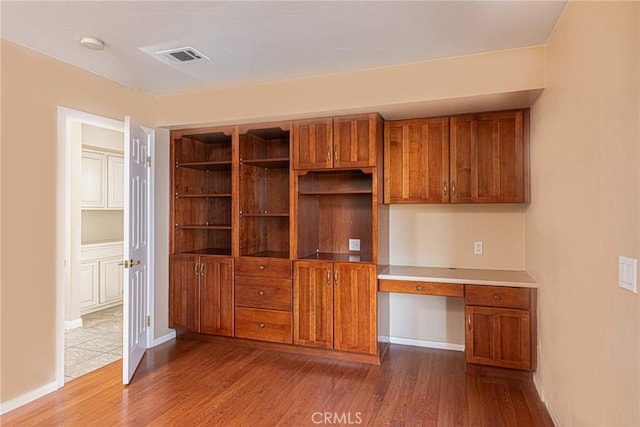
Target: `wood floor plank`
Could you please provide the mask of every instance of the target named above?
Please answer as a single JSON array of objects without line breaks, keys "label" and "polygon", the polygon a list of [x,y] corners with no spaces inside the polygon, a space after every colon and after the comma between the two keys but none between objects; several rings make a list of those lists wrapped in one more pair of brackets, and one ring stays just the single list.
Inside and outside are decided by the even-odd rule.
[{"label": "wood floor plank", "polygon": [[121,362],[116,362],[68,383],[63,388],[0,417],[2,426],[75,426],[96,425],[152,426],[183,425],[196,426],[225,425],[294,426],[333,424],[357,424],[377,426],[553,426],[552,421],[538,397],[531,380],[477,375],[465,372],[464,353],[393,345],[380,366],[287,353],[222,343],[180,339],[148,350],[130,386],[121,385]]}]

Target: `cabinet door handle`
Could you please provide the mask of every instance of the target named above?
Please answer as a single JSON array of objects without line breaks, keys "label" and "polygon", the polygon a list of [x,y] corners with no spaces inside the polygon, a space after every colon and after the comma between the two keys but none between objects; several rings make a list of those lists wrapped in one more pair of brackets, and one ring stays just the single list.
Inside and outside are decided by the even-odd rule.
[{"label": "cabinet door handle", "polygon": [[337,287],[338,285],[338,270],[336,270],[338,269],[334,270],[334,283]]},{"label": "cabinet door handle", "polygon": [[468,317],[467,322],[468,330],[471,331],[472,329],[472,325],[471,314],[469,314]]},{"label": "cabinet door handle", "polygon": [[447,181],[445,180],[443,184],[443,192],[444,196],[447,196]]},{"label": "cabinet door handle", "polygon": [[327,269],[327,275],[326,279],[327,281],[327,285],[331,285],[331,273],[330,269]]},{"label": "cabinet door handle", "polygon": [[204,276],[205,272],[205,267],[204,263],[201,263],[200,266],[200,275],[203,276]]},{"label": "cabinet door handle", "polygon": [[199,263],[196,263],[194,266],[194,274],[197,276],[199,276]]},{"label": "cabinet door handle", "polygon": [[258,295],[263,296],[265,295],[265,291],[261,290],[262,291],[258,291]]},{"label": "cabinet door handle", "polygon": [[334,147],[334,159],[337,163],[338,159],[338,147],[336,147],[338,146]]},{"label": "cabinet door handle", "polygon": [[455,181],[451,181],[451,194],[452,196],[456,196],[456,188]]},{"label": "cabinet door handle", "polygon": [[331,161],[331,146],[329,146],[331,145],[327,146],[327,150],[326,161],[329,162]]}]

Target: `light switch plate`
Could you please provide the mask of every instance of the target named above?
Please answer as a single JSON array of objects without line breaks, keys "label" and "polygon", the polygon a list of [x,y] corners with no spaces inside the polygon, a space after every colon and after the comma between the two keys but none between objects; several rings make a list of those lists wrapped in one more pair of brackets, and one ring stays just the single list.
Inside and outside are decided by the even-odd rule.
[{"label": "light switch plate", "polygon": [[481,241],[477,241],[475,242],[474,243],[474,254],[481,255],[483,254],[483,242]]},{"label": "light switch plate", "polygon": [[360,239],[349,239],[349,251],[360,251]]},{"label": "light switch plate", "polygon": [[619,258],[619,266],[618,285],[623,288],[637,294],[637,259],[621,256]]}]

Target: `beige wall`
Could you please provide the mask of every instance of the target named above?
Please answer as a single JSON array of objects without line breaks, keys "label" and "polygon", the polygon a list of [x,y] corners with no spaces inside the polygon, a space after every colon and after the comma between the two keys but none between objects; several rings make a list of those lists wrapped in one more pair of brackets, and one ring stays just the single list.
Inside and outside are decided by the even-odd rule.
[{"label": "beige wall", "polygon": [[[479,206],[465,205],[391,205],[390,210],[390,264],[401,265],[523,270],[525,261],[525,205],[483,205]],[[391,337],[427,341],[437,345],[442,344],[464,345],[464,304],[462,298],[453,298],[395,294],[391,294]],[[484,255],[473,255],[473,241],[482,241],[484,245]]]},{"label": "beige wall", "polygon": [[104,241],[122,241],[124,228],[124,214],[123,210],[83,210],[81,216],[81,237],[82,243],[88,243]]},{"label": "beige wall", "polygon": [[639,16],[639,2],[570,2],[546,47],[546,89],[531,110],[532,203],[526,213],[526,267],[542,285],[539,295],[539,366],[536,379],[557,422],[561,425],[640,425],[640,310],[639,296],[617,287],[618,255],[640,258],[640,177]]},{"label": "beige wall", "polygon": [[110,129],[102,128],[86,124],[82,124],[82,146],[88,148],[95,148],[123,152],[124,148],[123,144],[124,140],[124,136],[122,132],[115,131]]},{"label": "beige wall", "polygon": [[154,126],[156,115],[154,98],[3,40],[1,46],[2,127],[1,200],[2,211],[1,332],[1,398],[2,402],[55,381],[56,297],[55,269],[56,213],[57,106],[64,106],[118,119],[129,113],[139,123]]},{"label": "beige wall", "polygon": [[439,111],[444,114],[451,109],[458,109],[491,108],[509,108],[512,102],[521,102],[531,95],[527,91],[536,93],[544,87],[544,47],[519,49],[408,64],[368,70],[243,86],[214,89],[160,98],[158,108],[158,125],[163,126],[178,126],[197,123],[226,124],[349,113],[378,111],[382,112],[402,110],[402,114],[422,116],[428,111]]}]

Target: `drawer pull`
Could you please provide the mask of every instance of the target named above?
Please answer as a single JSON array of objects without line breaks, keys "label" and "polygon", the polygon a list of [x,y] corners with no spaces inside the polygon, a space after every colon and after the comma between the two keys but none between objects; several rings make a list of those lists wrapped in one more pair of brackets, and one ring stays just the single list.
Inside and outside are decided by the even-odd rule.
[{"label": "drawer pull", "polygon": [[417,291],[423,291],[423,286],[421,285],[417,285],[416,288]]},{"label": "drawer pull", "polygon": [[261,290],[259,292],[258,290],[258,295],[263,296],[265,295],[265,291]]},{"label": "drawer pull", "polygon": [[501,300],[501,296],[498,294],[494,294],[494,299],[495,301],[499,301]]},{"label": "drawer pull", "polygon": [[259,265],[258,268],[260,270],[265,270],[265,266],[263,265]]},{"label": "drawer pull", "polygon": [[259,328],[265,328],[265,324],[263,323],[261,323],[257,326],[259,326]]}]

